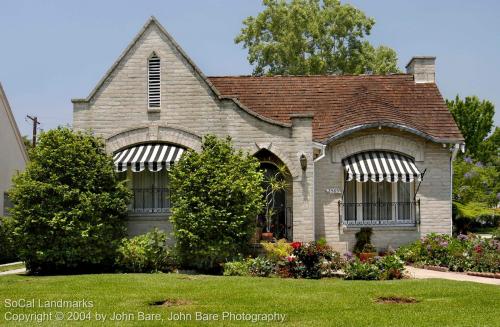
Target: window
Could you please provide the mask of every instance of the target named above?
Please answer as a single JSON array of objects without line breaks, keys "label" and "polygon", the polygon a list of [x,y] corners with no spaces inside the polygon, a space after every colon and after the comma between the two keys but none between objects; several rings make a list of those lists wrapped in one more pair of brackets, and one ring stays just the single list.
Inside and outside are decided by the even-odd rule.
[{"label": "window", "polygon": [[344,198],[343,204],[344,208],[345,221],[350,222],[377,223],[381,221],[385,222],[394,221],[409,221],[415,218],[415,201],[413,201],[414,186],[414,182],[407,183],[400,181],[395,183],[391,183],[386,181],[378,182],[369,181],[365,182],[358,182],[355,180],[345,181]]},{"label": "window", "polygon": [[150,109],[160,108],[161,100],[161,85],[160,62],[160,58],[154,52],[148,60],[148,105]]},{"label": "window", "polygon": [[133,212],[140,213],[144,212],[155,213],[167,212],[170,208],[170,204],[168,172],[166,169],[158,172],[152,172],[147,169],[132,174],[132,188],[133,198],[130,205],[130,210]]}]

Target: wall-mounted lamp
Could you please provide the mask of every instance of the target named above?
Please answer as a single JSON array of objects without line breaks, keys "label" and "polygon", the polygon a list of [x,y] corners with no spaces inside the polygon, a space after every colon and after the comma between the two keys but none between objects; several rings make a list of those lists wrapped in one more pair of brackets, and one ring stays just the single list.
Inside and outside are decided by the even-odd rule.
[{"label": "wall-mounted lamp", "polygon": [[304,169],[304,172],[307,168],[307,159],[305,155],[303,153],[300,157],[300,164],[303,171]]}]

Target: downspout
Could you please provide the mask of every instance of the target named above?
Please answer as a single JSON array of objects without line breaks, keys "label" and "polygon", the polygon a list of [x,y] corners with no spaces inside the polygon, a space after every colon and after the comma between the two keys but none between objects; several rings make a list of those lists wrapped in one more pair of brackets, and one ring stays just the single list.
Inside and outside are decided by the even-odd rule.
[{"label": "downspout", "polygon": [[[463,143],[461,144],[457,143],[450,149],[452,153],[450,160],[450,207],[450,211],[453,215],[453,162],[455,159],[460,149],[463,154],[465,151],[465,144]],[[451,218],[450,223],[450,227],[451,235],[453,232],[453,221]]]},{"label": "downspout", "polygon": [[313,227],[312,225],[313,233],[313,241],[317,240],[316,239],[316,231],[315,227],[316,223],[315,209],[316,205],[315,197],[316,189],[315,168],[315,163],[324,158],[326,154],[326,145],[320,143],[314,142],[313,143],[313,149],[315,148],[320,150],[320,154],[319,158],[313,159],[313,189],[312,198],[313,206],[312,210],[313,216]]}]

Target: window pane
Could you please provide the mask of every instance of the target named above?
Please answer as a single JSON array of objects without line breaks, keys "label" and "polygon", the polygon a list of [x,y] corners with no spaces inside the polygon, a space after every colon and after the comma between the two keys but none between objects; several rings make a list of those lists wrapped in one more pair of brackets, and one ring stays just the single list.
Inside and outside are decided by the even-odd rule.
[{"label": "window pane", "polygon": [[135,173],[132,174],[133,198],[132,206],[135,211],[154,212],[161,211],[157,209],[166,209],[170,207],[169,199],[168,180],[168,171],[164,170],[157,172],[152,172],[146,169],[144,171]]},{"label": "window pane", "polygon": [[345,199],[345,214],[346,220],[355,220],[356,216],[356,207],[357,203],[356,198],[356,182],[357,181],[353,180],[348,182],[346,180],[345,187],[345,193],[344,191]]},{"label": "window pane", "polygon": [[411,217],[411,200],[410,189],[411,183],[397,182],[398,188],[398,219],[401,220],[409,220]]}]

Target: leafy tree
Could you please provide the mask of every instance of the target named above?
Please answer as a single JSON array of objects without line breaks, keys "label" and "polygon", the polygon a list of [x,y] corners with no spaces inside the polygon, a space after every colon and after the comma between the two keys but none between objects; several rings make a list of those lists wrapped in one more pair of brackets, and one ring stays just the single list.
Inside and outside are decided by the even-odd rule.
[{"label": "leafy tree", "polygon": [[495,127],[494,132],[487,138],[482,142],[479,145],[477,153],[477,159],[483,163],[495,166],[500,170],[500,127]]},{"label": "leafy tree", "polygon": [[334,73],[347,74],[358,74],[370,71],[377,74],[382,74],[398,72],[397,63],[397,56],[394,50],[383,46],[375,49],[364,37],[369,35],[375,22],[373,18],[368,17],[360,10],[348,4],[341,4],[339,0],[263,0],[264,10],[255,17],[248,17],[243,22],[244,26],[239,34],[235,39],[235,43],[242,43],[244,48],[248,48],[248,61],[255,66],[253,75],[275,74],[292,75],[328,74]]},{"label": "leafy tree", "polygon": [[259,163],[254,157],[234,149],[230,138],[220,139],[212,135],[204,136],[201,152],[188,151],[182,158],[179,163],[174,166],[171,172],[171,188],[176,191],[172,193],[172,213],[171,220],[173,224],[178,254],[183,266],[192,267],[205,270],[215,270],[220,269],[219,264],[235,257],[247,249],[250,238],[255,231],[255,219],[258,213],[262,211],[263,203],[262,174],[259,170]]},{"label": "leafy tree", "polygon": [[41,134],[37,146],[30,151],[31,159],[24,172],[14,178],[14,185],[9,194],[13,203],[12,214],[15,240],[22,259],[31,273],[71,273],[107,269],[112,265],[119,242],[124,234],[124,220],[130,195],[126,187],[117,181],[112,159],[105,151],[103,141],[87,133],[76,133],[67,128],[59,128]]},{"label": "leafy tree", "polygon": [[454,221],[456,226],[462,233],[474,227],[484,223],[495,224],[500,216],[500,211],[496,206],[500,199],[500,172],[497,166],[490,165],[486,166],[479,162],[474,163],[471,157],[459,158],[454,162],[453,189]]},{"label": "leafy tree", "polygon": [[480,146],[490,132],[493,126],[494,109],[494,105],[490,102],[486,100],[481,101],[477,96],[468,96],[463,100],[457,95],[455,100],[446,100],[448,107],[465,139],[466,149],[466,153],[476,159],[477,158],[483,156],[480,152]]}]

